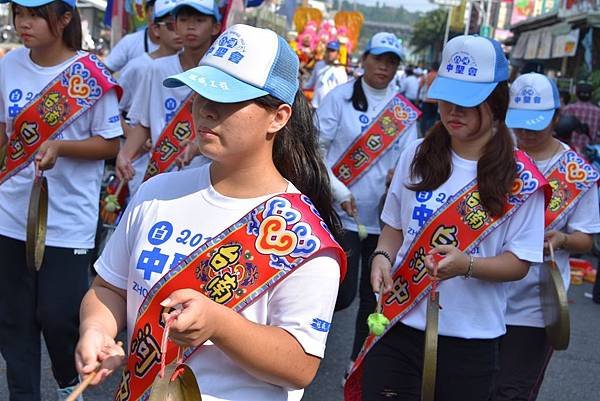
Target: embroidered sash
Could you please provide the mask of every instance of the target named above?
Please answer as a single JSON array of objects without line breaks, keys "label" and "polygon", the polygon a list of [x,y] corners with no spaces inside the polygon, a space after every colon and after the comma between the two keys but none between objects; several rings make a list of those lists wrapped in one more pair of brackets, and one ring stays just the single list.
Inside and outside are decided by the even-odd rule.
[{"label": "embroidered sash", "polygon": [[196,136],[191,110],[192,106],[192,92],[181,104],[174,116],[165,127],[159,137],[153,149],[151,157],[144,177],[144,181],[156,175],[170,170],[174,165],[179,155],[184,151],[184,147],[181,146],[181,142],[185,140],[194,140]]},{"label": "embroidered sash", "polygon": [[[436,211],[411,243],[403,259],[394,273],[392,291],[384,296],[382,313],[390,320],[390,325],[386,328],[386,332],[416,306],[430,292],[431,282],[425,266],[425,257],[430,249],[438,245],[453,245],[464,252],[469,252],[502,223],[512,216],[531,194],[542,188],[547,189],[547,181],[528,156],[518,149],[515,153],[517,164],[516,178],[502,217],[491,217],[481,204],[476,178],[448,199],[449,200]],[[344,389],[344,401],[360,401],[362,396],[361,389],[363,361],[365,356],[381,337],[369,334],[352,368]]]},{"label": "embroidered sash", "polygon": [[77,59],[56,77],[32,100],[26,105],[16,117],[13,123],[13,131],[10,137],[4,160],[0,160],[0,185],[16,174],[33,160],[37,151],[44,142],[55,138],[79,117],[93,106],[109,90],[115,88],[120,99],[122,90],[102,63],[95,55],[87,54]]},{"label": "embroidered sash", "polygon": [[[187,256],[179,265],[164,275],[151,289],[139,309],[129,348],[129,357],[115,400],[120,401],[145,399],[160,368],[160,344],[164,329],[162,313],[166,311],[159,303],[175,290],[185,288],[195,289],[214,301],[240,312],[298,268],[309,258],[325,250],[335,250],[341,262],[341,279],[345,276],[346,260],[344,252],[333,238],[308,197],[300,194],[283,194],[274,196],[256,207],[238,221]],[[177,357],[177,346],[169,342],[166,359],[167,365]]]},{"label": "embroidered sash", "polygon": [[421,114],[420,110],[399,93],[390,101],[361,136],[356,139],[333,166],[331,171],[348,187],[355,182],[376,163],[378,159],[388,151],[396,140],[408,130],[417,120]]},{"label": "embroidered sash", "polygon": [[554,229],[561,220],[569,215],[584,194],[591,188],[596,188],[596,184],[600,176],[599,172],[573,150],[568,150],[562,154],[558,161],[554,164],[546,175],[549,184],[552,189],[552,195],[548,206],[545,212],[545,225],[546,229]]}]

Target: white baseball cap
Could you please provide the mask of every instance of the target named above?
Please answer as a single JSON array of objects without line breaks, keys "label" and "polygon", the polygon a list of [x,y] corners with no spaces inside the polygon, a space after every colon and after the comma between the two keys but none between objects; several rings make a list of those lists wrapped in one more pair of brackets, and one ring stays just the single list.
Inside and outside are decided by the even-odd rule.
[{"label": "white baseball cap", "polygon": [[364,51],[374,55],[379,55],[390,52],[397,55],[400,59],[404,58],[405,54],[404,50],[400,42],[396,36],[392,33],[384,32],[379,32],[374,35],[369,41]]},{"label": "white baseball cap", "polygon": [[166,15],[171,13],[177,4],[177,0],[156,0],[154,4],[153,15],[153,21]]},{"label": "white baseball cap", "polygon": [[172,11],[175,15],[178,10],[185,6],[190,7],[203,14],[215,16],[214,17],[218,23],[221,21],[221,16],[218,7],[218,5],[215,0],[177,0],[176,5]]},{"label": "white baseball cap", "polygon": [[237,24],[230,27],[218,37],[200,61],[199,66],[166,79],[163,84],[167,87],[179,87],[185,85],[206,98],[219,103],[234,103],[258,98],[266,95],[270,95],[290,105],[293,104],[299,85],[298,77],[299,63],[298,57],[285,40],[272,31],[241,24]]},{"label": "white baseball cap", "polygon": [[508,80],[508,62],[502,50],[500,43],[495,40],[484,37],[471,35],[461,35],[450,40],[443,49],[441,65],[437,75],[428,92],[428,98],[442,100],[465,107],[473,107],[482,103],[493,91],[499,82]]},{"label": "white baseball cap", "polygon": [[510,90],[510,100],[505,122],[509,128],[519,128],[538,131],[544,130],[552,121],[556,109],[560,108],[559,92],[555,83],[544,75],[537,73],[528,73],[520,76],[512,83]]}]

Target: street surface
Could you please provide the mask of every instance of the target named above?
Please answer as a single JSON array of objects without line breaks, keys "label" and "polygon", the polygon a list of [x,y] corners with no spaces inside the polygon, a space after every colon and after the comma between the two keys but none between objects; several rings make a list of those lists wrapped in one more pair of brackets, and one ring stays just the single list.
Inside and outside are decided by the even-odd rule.
[{"label": "street surface", "polygon": [[[584,292],[591,292],[592,285],[587,283],[580,286],[570,286],[569,295],[572,328],[570,348],[566,351],[555,353],[547,372],[538,401],[600,401],[600,305],[596,304],[584,297]],[[303,401],[342,401],[341,379],[347,366],[353,335],[354,318],[357,306],[356,301],[350,308],[335,315],[326,351],[326,356],[312,385],[306,390]],[[44,348],[42,383],[43,401],[56,401],[56,387],[47,355]],[[104,401],[111,400],[119,375],[116,375],[102,385],[85,392],[85,401]],[[0,401],[8,400],[8,393],[6,384],[4,360],[0,357]]]}]

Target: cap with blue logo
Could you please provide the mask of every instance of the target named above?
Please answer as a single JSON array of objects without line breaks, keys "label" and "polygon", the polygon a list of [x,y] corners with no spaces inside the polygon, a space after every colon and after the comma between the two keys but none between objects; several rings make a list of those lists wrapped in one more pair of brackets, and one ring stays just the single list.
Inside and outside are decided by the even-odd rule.
[{"label": "cap with blue logo", "polygon": [[512,83],[510,90],[510,99],[508,111],[506,117],[506,125],[510,128],[518,128],[539,131],[543,130],[548,127],[554,116],[555,112],[560,106],[559,92],[555,83],[544,75],[537,73],[528,73],[520,76]]},{"label": "cap with blue logo", "polygon": [[292,106],[299,86],[298,76],[299,64],[298,57],[284,39],[271,30],[238,24],[230,27],[218,37],[201,60],[199,66],[166,79],[163,84],[168,87],[179,87],[185,85],[209,100],[221,103],[232,103],[255,99],[266,95],[270,95]]},{"label": "cap with blue logo", "polygon": [[337,40],[332,40],[327,43],[326,48],[330,50],[334,50],[336,51],[340,49],[340,42]]},{"label": "cap with blue logo", "polygon": [[172,11],[175,15],[178,10],[184,7],[190,7],[203,14],[214,16],[218,23],[221,19],[221,16],[219,12],[218,5],[215,0],[177,0],[174,8]]},{"label": "cap with blue logo", "polygon": [[442,100],[465,107],[474,107],[484,102],[486,98],[490,95],[499,83],[508,79],[508,62],[502,50],[500,43],[492,39],[479,36],[461,35],[450,40],[443,49],[441,63],[437,76],[431,85],[427,96],[432,99]]},{"label": "cap with blue logo", "polygon": [[[0,3],[8,3],[13,2],[11,3],[17,4],[24,7],[30,7],[28,8],[39,7],[51,3],[55,0],[0,0]],[[60,0],[73,8],[76,8],[76,0]]]},{"label": "cap with blue logo", "polygon": [[375,55],[380,55],[386,53],[392,53],[403,59],[405,54],[404,50],[400,42],[396,36],[392,33],[384,32],[379,32],[372,37],[367,44],[364,52]]},{"label": "cap with blue logo", "polygon": [[171,13],[177,5],[177,0],[157,0],[154,4],[153,13],[153,21],[163,17]]}]

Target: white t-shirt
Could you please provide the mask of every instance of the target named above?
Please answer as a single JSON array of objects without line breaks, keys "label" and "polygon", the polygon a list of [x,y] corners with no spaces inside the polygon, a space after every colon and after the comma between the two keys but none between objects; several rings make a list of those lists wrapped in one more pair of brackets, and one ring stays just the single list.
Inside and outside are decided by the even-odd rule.
[{"label": "white t-shirt", "polygon": [[[515,325],[541,328],[545,326],[540,299],[540,269],[548,267],[538,264],[532,264],[526,278],[516,282],[508,283],[508,302],[505,322],[509,325]],[[591,234],[600,232],[600,215],[598,193],[597,187],[595,186],[585,193],[568,215],[560,220],[554,229],[568,233],[579,232]],[[555,259],[562,276],[565,289],[569,288],[570,280],[569,252],[562,250],[555,250]],[[553,164],[557,162],[561,155],[560,153],[549,160],[537,161],[537,167],[544,170],[544,174],[548,173]],[[563,144],[564,150],[568,149],[567,145]]]},{"label": "white t-shirt", "polygon": [[[130,61],[146,52],[151,53],[157,49],[160,45],[155,43],[146,35],[147,29],[141,29],[139,31],[125,35],[110,51],[105,61],[105,65],[113,72],[119,71]],[[147,50],[144,49],[147,45]]]},{"label": "white t-shirt", "polygon": [[412,101],[416,100],[418,96],[419,80],[415,75],[410,75],[404,79],[403,84],[403,95],[407,98]]},{"label": "white t-shirt", "polygon": [[348,81],[348,77],[345,69],[343,66],[331,65],[326,64],[325,62],[321,60],[316,64],[310,79],[306,87],[314,87],[314,94],[311,103],[314,108],[318,108],[325,96],[335,87]]},{"label": "white t-shirt", "polygon": [[[504,315],[507,299],[506,284],[480,280],[473,278],[454,277],[439,284],[440,304],[443,308],[439,314],[439,334],[454,337],[484,339],[496,338],[505,333],[505,322]],[[421,139],[409,145],[400,158],[383,210],[382,219],[388,225],[403,232],[404,241],[396,257],[396,269],[425,221],[454,194],[477,176],[477,162],[463,159],[452,152],[452,172],[450,178],[435,191],[414,192],[405,187],[410,183],[410,165]],[[508,251],[516,255],[519,259],[535,263],[542,261],[544,201],[542,191],[537,191],[511,216],[486,237],[471,253],[476,257],[493,257]],[[426,320],[426,299],[415,306],[402,320],[405,325],[424,331]]]},{"label": "white t-shirt", "polygon": [[[348,82],[333,89],[324,100],[316,112],[316,123],[321,142],[330,142],[323,147],[328,149],[325,159],[328,167],[332,167],[345,152],[372,122],[393,97],[397,94],[395,85],[392,81],[386,89],[379,90],[369,87],[362,79],[362,84],[368,103],[368,109],[365,113],[354,109],[351,102],[354,81]],[[369,234],[380,234],[378,207],[385,190],[385,181],[388,170],[394,168],[400,154],[405,146],[417,138],[416,124],[412,125],[389,149],[384,155],[349,188],[355,198],[359,214],[359,220],[366,228]],[[353,231],[359,231],[355,221],[344,212],[338,205],[334,205],[342,221],[344,228]]]},{"label": "white t-shirt", "polygon": [[122,112],[127,113],[131,107],[132,102],[136,91],[139,85],[140,77],[144,75],[149,65],[153,60],[148,53],[143,53],[143,54],[131,60],[122,70],[119,76],[118,81],[123,90],[123,94],[119,103],[119,108]]},{"label": "white t-shirt", "polygon": [[[54,167],[44,172],[48,182],[49,202],[46,244],[50,246],[72,248],[93,248],[98,216],[100,186],[104,164],[103,160],[87,160],[63,157],[59,157]],[[20,48],[12,51],[0,60],[0,121],[5,122],[7,135],[13,132],[13,120],[24,106],[37,95],[57,76],[79,57],[86,53],[82,52],[59,65],[51,67],[43,67],[33,63],[28,49]],[[35,172],[34,163],[30,164],[0,186],[0,234],[19,240],[25,240],[28,205]],[[91,108],[65,129],[56,139],[73,140],[84,140],[94,136],[111,139],[122,135],[116,92],[112,90],[107,93]]]},{"label": "white t-shirt", "polygon": [[[147,292],[166,271],[210,238],[223,231],[271,195],[249,199],[237,199],[226,197],[215,191],[210,182],[209,165],[194,169],[162,174],[143,184],[130,203],[121,221],[95,266],[100,276],[110,283],[127,291],[127,314],[128,338],[131,338],[137,312]],[[256,323],[281,327],[294,336],[308,354],[323,358],[328,328],[333,313],[340,275],[338,261],[333,253],[326,252],[315,256],[252,304],[240,313],[245,317]],[[211,401],[224,400],[300,400],[303,390],[293,391],[262,382],[250,375],[211,343],[207,342],[204,350],[193,357],[189,363],[198,378],[203,400]],[[290,183],[287,192],[298,192]],[[320,326],[313,322],[324,322]]]}]

